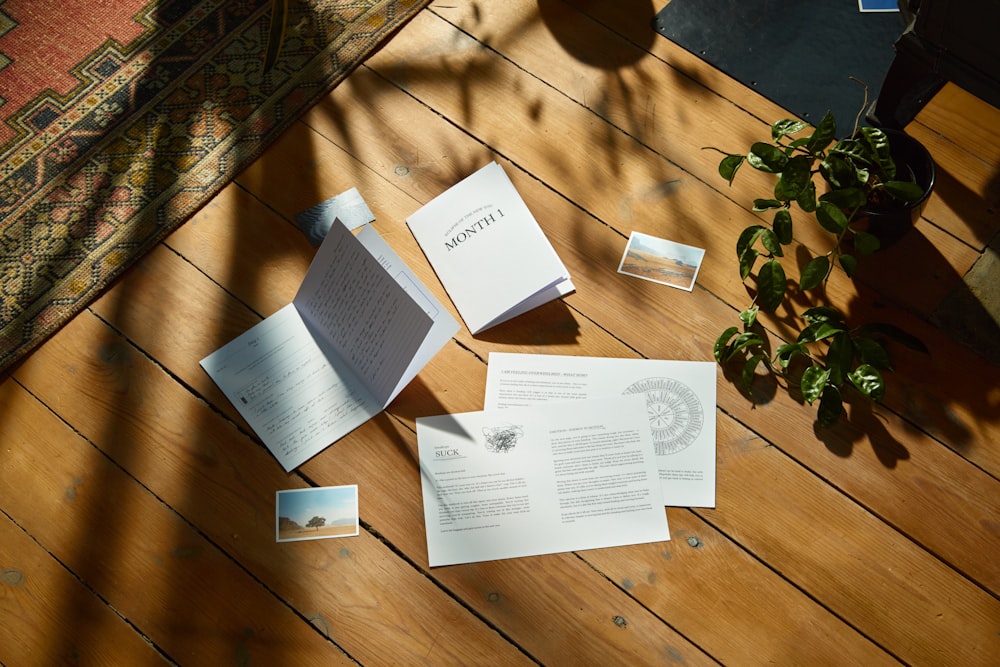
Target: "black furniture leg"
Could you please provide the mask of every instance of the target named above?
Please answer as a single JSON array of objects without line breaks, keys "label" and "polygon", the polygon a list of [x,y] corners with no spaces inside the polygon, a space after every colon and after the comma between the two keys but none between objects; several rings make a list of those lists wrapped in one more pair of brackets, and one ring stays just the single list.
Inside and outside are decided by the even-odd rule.
[{"label": "black furniture leg", "polygon": [[896,43],[896,54],[883,82],[878,98],[871,105],[866,115],[868,122],[875,126],[897,129],[903,129],[946,82],[946,78],[934,71],[932,60],[924,51],[917,38],[907,32]]}]

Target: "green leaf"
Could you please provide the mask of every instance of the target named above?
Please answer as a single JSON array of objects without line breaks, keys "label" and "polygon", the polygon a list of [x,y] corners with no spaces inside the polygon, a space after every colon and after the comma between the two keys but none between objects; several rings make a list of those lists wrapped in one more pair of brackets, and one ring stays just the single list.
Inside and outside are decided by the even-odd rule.
[{"label": "green leaf", "polygon": [[864,144],[868,148],[870,156],[875,159],[875,164],[883,181],[892,180],[895,176],[895,165],[891,156],[889,138],[880,128],[865,126],[860,129]]},{"label": "green leaf", "polygon": [[816,188],[814,183],[811,179],[808,184],[799,194],[796,200],[799,206],[803,211],[811,213],[815,211],[817,206]]},{"label": "green leaf", "polygon": [[786,280],[784,271],[779,261],[772,259],[763,264],[757,276],[758,294],[758,299],[762,308],[767,311],[774,311],[780,304],[784,297],[786,286]]},{"label": "green leaf", "polygon": [[761,225],[751,225],[742,231],[737,241],[736,248],[736,254],[739,259],[745,254],[746,250],[752,246],[760,235],[766,228]]},{"label": "green leaf", "polygon": [[783,137],[788,135],[792,135],[797,133],[808,126],[808,124],[800,120],[788,118],[778,121],[772,125],[771,130],[772,139],[776,142]]},{"label": "green leaf", "polygon": [[756,371],[761,362],[765,362],[767,358],[766,354],[759,353],[750,357],[744,365],[742,372],[742,384],[745,391],[751,395],[752,384],[754,377]]},{"label": "green leaf", "polygon": [[787,161],[775,186],[774,191],[775,198],[781,201],[787,201],[797,199],[802,192],[811,182],[811,173],[813,158],[801,155],[792,158]]},{"label": "green leaf", "polygon": [[820,396],[829,379],[830,371],[814,363],[806,369],[803,374],[800,383],[801,390],[806,401],[811,404]]},{"label": "green leaf", "polygon": [[777,363],[783,367],[787,367],[794,356],[798,354],[809,354],[805,345],[797,343],[787,343],[778,347],[775,354],[775,359]]},{"label": "green leaf", "polygon": [[862,166],[858,165],[855,168],[855,182],[864,188],[869,182],[870,178],[870,174],[868,169]]},{"label": "green leaf", "polygon": [[[794,151],[794,149],[806,146],[808,144],[810,137],[806,136],[807,137],[802,137],[792,140],[787,146]],[[807,123],[804,127],[808,127]]]},{"label": "green leaf", "polygon": [[875,236],[869,233],[863,231],[859,231],[855,234],[854,241],[854,245],[858,252],[863,255],[871,254],[877,251],[881,246],[879,239]]},{"label": "green leaf", "polygon": [[912,203],[917,201],[924,195],[924,191],[920,186],[913,182],[903,181],[888,181],[883,184],[884,189],[895,199],[904,203]]},{"label": "green leaf", "polygon": [[758,306],[754,305],[739,314],[739,318],[743,323],[745,328],[750,329],[756,321],[759,310]]},{"label": "green leaf", "polygon": [[858,140],[849,138],[839,140],[830,150],[829,153],[845,159],[852,159],[866,161],[869,159],[866,153],[866,149]]},{"label": "green leaf", "polygon": [[788,158],[777,146],[763,142],[755,142],[751,147],[750,153],[747,156],[747,161],[752,167],[761,171],[772,173],[780,173],[788,162]]},{"label": "green leaf", "polygon": [[773,230],[779,242],[784,245],[790,244],[793,238],[792,229],[792,221],[790,212],[787,208],[782,208],[775,213],[772,225]]},{"label": "green leaf", "polygon": [[853,344],[849,335],[842,331],[831,338],[826,357],[826,366],[831,372],[830,381],[834,384],[839,386],[844,380],[846,375],[850,370],[854,356]]},{"label": "green leaf", "polygon": [[821,400],[817,415],[817,421],[823,426],[830,426],[837,422],[842,412],[842,400],[840,391],[835,385],[827,385],[823,391]]},{"label": "green leaf", "polygon": [[784,203],[775,199],[755,199],[754,201],[752,210],[757,212],[784,207]]},{"label": "green leaf", "polygon": [[873,366],[866,364],[862,364],[852,372],[848,376],[853,385],[873,401],[879,401],[884,397],[885,387],[883,378],[880,372]]},{"label": "green leaf", "polygon": [[862,363],[865,363],[881,370],[891,370],[891,365],[888,353],[880,343],[872,338],[860,336],[855,336],[853,339],[854,346],[858,356]]},{"label": "green leaf", "polygon": [[726,353],[723,358],[726,361],[730,360],[737,354],[749,347],[755,345],[763,345],[764,341],[759,335],[754,332],[744,332],[736,337],[729,346]]},{"label": "green leaf", "polygon": [[817,342],[833,336],[844,331],[842,327],[835,323],[824,321],[820,321],[809,325],[802,330],[797,337],[797,342],[802,343],[808,343]]},{"label": "green leaf", "polygon": [[854,334],[862,336],[883,335],[902,344],[910,349],[920,352],[928,353],[929,351],[923,342],[918,338],[910,334],[897,326],[886,323],[868,323],[857,328]]},{"label": "green leaf", "polygon": [[819,171],[823,178],[835,188],[839,189],[855,187],[864,182],[859,180],[857,168],[847,161],[837,156],[830,155],[819,164]]},{"label": "green leaf", "polygon": [[829,202],[824,201],[820,201],[817,208],[816,213],[817,220],[823,228],[835,234],[840,234],[845,230],[848,224],[848,219],[841,209]]},{"label": "green leaf", "polygon": [[766,228],[761,234],[760,237],[761,242],[765,249],[774,256],[783,256],[783,251],[778,238],[774,231]]},{"label": "green leaf", "polygon": [[808,323],[814,323],[827,322],[843,326],[845,321],[843,314],[835,308],[828,306],[817,306],[808,309],[803,312],[802,316]]},{"label": "green leaf", "polygon": [[731,185],[739,168],[743,164],[745,157],[741,155],[730,154],[723,158],[720,163],[718,169],[720,175]]},{"label": "green leaf", "polygon": [[867,202],[867,198],[863,189],[859,187],[850,187],[842,189],[832,190],[818,197],[820,201],[828,202],[843,210],[854,210],[864,206]]},{"label": "green leaf", "polygon": [[759,257],[758,251],[749,246],[739,258],[739,266],[741,279],[745,281],[752,271],[757,258]]},{"label": "green leaf", "polygon": [[821,120],[815,131],[807,143],[807,150],[813,154],[817,154],[826,149],[834,139],[836,132],[836,123],[833,114],[828,111]]},{"label": "green leaf", "polygon": [[824,255],[811,259],[804,267],[800,277],[800,289],[804,291],[810,290],[821,284],[829,273],[829,259]]},{"label": "green leaf", "polygon": [[838,258],[843,269],[848,277],[853,277],[858,267],[858,262],[857,258],[850,254],[840,254]]},{"label": "green leaf", "polygon": [[735,326],[731,326],[722,332],[722,333],[716,340],[714,346],[714,355],[717,362],[722,364],[723,358],[728,357],[728,345],[731,338],[738,333],[739,329]]}]

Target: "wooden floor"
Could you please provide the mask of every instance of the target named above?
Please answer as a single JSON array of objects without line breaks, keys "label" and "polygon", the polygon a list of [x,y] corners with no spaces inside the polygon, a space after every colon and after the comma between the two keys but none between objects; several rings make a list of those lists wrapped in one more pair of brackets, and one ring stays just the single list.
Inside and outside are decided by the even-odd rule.
[{"label": "wooden floor", "polygon": [[[718,503],[716,509],[667,508],[670,542],[432,569],[428,568],[413,421],[419,416],[481,409],[489,351],[711,360],[713,340],[747,303],[732,250],[739,231],[752,222],[753,178],[727,188],[706,145],[742,150],[785,112],[649,30],[654,7],[642,2],[434,2],[199,213],[0,384],[0,664],[17,665],[176,663],[226,665],[596,664],[997,665],[1000,656],[1000,371],[931,323],[1000,228],[1000,113],[949,85],[907,130],[927,144],[939,164],[938,187],[917,230],[852,281],[835,276],[829,294],[858,320],[870,315],[905,326],[930,346],[929,356],[894,348],[895,371],[882,406],[850,405],[850,417],[831,430],[814,427],[815,411],[779,389],[756,406],[718,374]],[[291,222],[295,212],[356,186],[377,216],[376,228],[444,303],[451,305],[403,221],[424,202],[493,158],[504,166],[571,272],[577,293],[473,338],[464,327],[384,413],[289,475],[269,456],[197,363],[202,357],[291,300],[314,251]],[[275,543],[276,490],[342,484],[359,485],[362,534],[347,539]],[[617,265],[632,230],[706,248],[706,259],[692,293],[618,275]]]}]

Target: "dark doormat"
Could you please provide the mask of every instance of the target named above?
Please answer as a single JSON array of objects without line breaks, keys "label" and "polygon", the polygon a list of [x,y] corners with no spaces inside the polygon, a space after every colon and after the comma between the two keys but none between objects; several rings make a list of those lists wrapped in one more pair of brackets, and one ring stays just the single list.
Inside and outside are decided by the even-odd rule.
[{"label": "dark doormat", "polygon": [[862,86],[851,80],[852,76],[866,83],[869,89],[869,101],[874,101],[894,55],[893,45],[905,27],[899,12],[860,12],[857,0],[672,0],[655,16],[654,27],[657,32],[776,103],[807,122],[818,123],[827,110],[834,112],[840,135],[852,126],[864,99]]}]

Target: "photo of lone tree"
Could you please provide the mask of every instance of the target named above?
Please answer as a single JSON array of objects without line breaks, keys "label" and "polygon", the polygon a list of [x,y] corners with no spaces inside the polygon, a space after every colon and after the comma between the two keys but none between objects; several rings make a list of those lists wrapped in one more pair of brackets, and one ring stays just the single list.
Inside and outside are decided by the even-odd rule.
[{"label": "photo of lone tree", "polygon": [[341,537],[357,535],[359,531],[357,486],[342,486],[299,489],[278,491],[276,497],[276,540],[280,542]]}]

